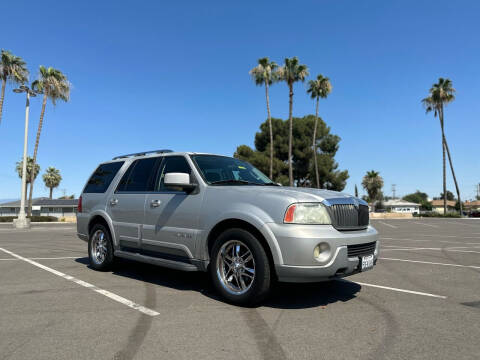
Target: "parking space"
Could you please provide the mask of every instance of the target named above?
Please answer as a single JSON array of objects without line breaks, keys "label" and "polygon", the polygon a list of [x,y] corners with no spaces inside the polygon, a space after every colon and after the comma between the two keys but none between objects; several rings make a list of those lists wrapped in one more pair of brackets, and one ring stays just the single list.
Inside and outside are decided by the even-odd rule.
[{"label": "parking space", "polygon": [[478,359],[478,340],[480,333],[480,221],[464,219],[414,219],[410,220],[373,220],[372,224],[379,230],[381,241],[380,259],[373,271],[358,274],[340,281],[317,284],[277,284],[270,298],[258,308],[241,308],[226,304],[217,297],[204,273],[185,273],[127,261],[120,261],[111,272],[96,272],[89,268],[85,243],[76,238],[74,226],[66,224],[36,225],[31,230],[15,231],[5,224],[0,227],[0,359],[63,359],[67,358],[92,359],[224,359],[234,357],[238,359],[407,359],[433,358],[440,359]]}]

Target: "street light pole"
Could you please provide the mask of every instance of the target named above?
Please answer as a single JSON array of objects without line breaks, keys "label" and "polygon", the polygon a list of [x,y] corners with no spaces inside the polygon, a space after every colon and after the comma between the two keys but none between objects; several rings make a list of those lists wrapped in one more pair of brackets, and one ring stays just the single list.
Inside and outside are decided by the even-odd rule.
[{"label": "street light pole", "polygon": [[27,168],[27,155],[28,133],[29,111],[30,100],[30,96],[34,97],[36,94],[26,86],[22,85],[19,89],[14,89],[14,93],[19,93],[26,92],[26,103],[25,120],[24,143],[23,155],[22,180],[21,196],[20,205],[20,210],[17,219],[14,219],[14,226],[18,229],[30,228],[30,219],[27,219],[25,211],[25,207]]}]

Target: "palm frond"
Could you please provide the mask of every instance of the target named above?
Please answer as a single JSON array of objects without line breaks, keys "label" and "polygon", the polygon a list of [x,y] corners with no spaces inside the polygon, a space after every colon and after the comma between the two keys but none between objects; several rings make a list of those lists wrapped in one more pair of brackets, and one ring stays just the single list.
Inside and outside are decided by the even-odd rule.
[{"label": "palm frond", "polygon": [[23,59],[13,54],[9,51],[1,49],[0,66],[0,77],[2,80],[9,81],[15,83],[22,84],[28,81],[29,72]]}]

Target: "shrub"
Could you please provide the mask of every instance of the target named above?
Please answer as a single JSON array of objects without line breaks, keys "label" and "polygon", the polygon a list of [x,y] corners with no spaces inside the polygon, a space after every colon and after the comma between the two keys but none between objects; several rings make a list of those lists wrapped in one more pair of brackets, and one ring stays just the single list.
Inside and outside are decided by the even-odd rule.
[{"label": "shrub", "polygon": [[[56,217],[52,216],[31,216],[30,218],[31,222],[55,222],[59,220]],[[17,218],[17,216],[0,216],[0,223],[3,222],[13,222],[13,220]]]},{"label": "shrub", "polygon": [[431,217],[450,218],[460,218],[460,214],[456,212],[448,212],[445,215],[440,213],[434,212],[427,212],[419,214],[415,213],[412,215],[415,217]]}]

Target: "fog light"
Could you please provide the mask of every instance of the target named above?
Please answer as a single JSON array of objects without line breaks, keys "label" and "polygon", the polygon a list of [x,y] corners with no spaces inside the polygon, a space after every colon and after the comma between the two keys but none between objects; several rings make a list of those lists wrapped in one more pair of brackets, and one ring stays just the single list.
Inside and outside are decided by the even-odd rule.
[{"label": "fog light", "polygon": [[327,261],[330,257],[330,247],[328,243],[322,242],[315,247],[313,252],[314,258],[318,261],[323,262]]}]

